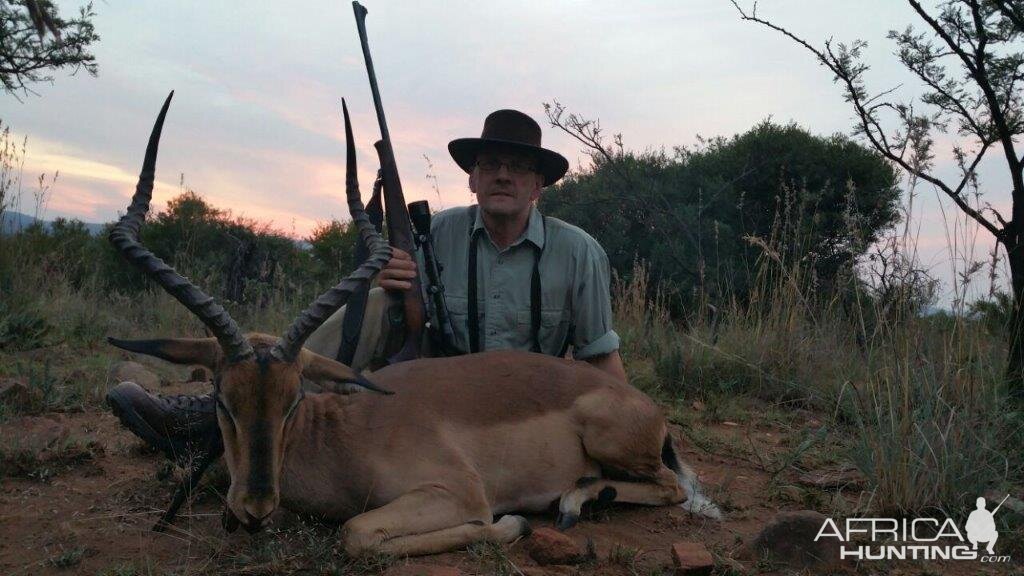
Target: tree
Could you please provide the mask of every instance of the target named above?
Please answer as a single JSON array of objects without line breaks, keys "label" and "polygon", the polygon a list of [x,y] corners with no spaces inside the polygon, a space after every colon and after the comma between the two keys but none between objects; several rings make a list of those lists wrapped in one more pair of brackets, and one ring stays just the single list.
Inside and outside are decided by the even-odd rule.
[{"label": "tree", "polygon": [[898,174],[879,154],[840,135],[824,137],[814,135],[794,124],[778,125],[766,120],[740,136],[704,140],[692,149],[677,147],[672,155],[663,152],[627,153],[617,136],[612,147],[603,144],[598,124],[566,113],[558,104],[548,109],[551,123],[578,137],[591,150],[592,168],[573,174],[541,195],[542,211],[582,226],[604,246],[612,266],[621,275],[629,275],[635,259],[647,260],[656,282],[680,295],[677,304],[686,304],[692,294],[720,301],[733,297],[745,300],[751,288],[763,248],[747,241],[759,237],[789,265],[800,261],[814,271],[814,279],[827,285],[852,272],[853,264],[882,233],[898,220]]},{"label": "tree", "polygon": [[361,241],[357,227],[348,222],[340,222],[332,219],[329,223],[319,223],[307,240],[310,245],[313,258],[319,266],[315,277],[326,285],[336,282],[350,273],[353,269],[354,255],[357,243]]},{"label": "tree", "polygon": [[92,22],[94,15],[91,3],[81,7],[77,18],[66,20],[62,18],[51,0],[0,0],[0,82],[6,92],[17,97],[17,93],[31,93],[28,84],[39,82],[52,82],[53,77],[47,73],[52,70],[66,68],[75,73],[82,69],[95,77],[98,70],[94,55],[88,51],[91,44],[99,40]]},{"label": "tree", "polygon": [[[310,279],[312,266],[302,266],[310,260],[298,248],[294,240],[264,224],[231,215],[230,211],[217,208],[190,189],[169,200],[166,210],[150,217],[141,231],[142,241],[155,255],[169,263],[184,274],[199,278],[212,294],[232,302],[248,302],[263,306],[267,304],[270,295],[281,290],[302,291],[303,285],[314,283]],[[131,292],[153,288],[138,271],[124,265],[122,256],[104,240],[104,264],[107,289]],[[101,236],[105,239],[109,232],[109,228]]]},{"label": "tree", "polygon": [[[1024,5],[1018,0],[946,0],[934,11],[926,10],[917,0],[907,0],[923,23],[922,33],[909,26],[903,31],[890,31],[888,37],[896,42],[898,59],[922,84],[925,91],[919,104],[891,100],[893,89],[870,94],[863,76],[869,67],[860,58],[866,43],[858,39],[850,44],[827,42],[820,49],[781,26],[757,16],[756,7],[749,13],[732,0],[742,19],[764,25],[803,46],[830,71],[856,115],[855,130],[869,145],[911,175],[940,189],[968,217],[992,234],[1008,255],[1014,304],[1009,334],[1007,372],[1011,395],[1024,402],[1024,235],[1024,160],[1016,149],[1015,138],[1024,133],[1020,88],[1024,77],[1024,55],[1017,44],[1024,34]],[[1011,181],[1012,212],[1009,221],[982,198],[976,168],[989,151],[1001,154]],[[956,181],[947,181],[934,174],[935,134],[953,129],[961,140],[952,147],[961,174]]]}]

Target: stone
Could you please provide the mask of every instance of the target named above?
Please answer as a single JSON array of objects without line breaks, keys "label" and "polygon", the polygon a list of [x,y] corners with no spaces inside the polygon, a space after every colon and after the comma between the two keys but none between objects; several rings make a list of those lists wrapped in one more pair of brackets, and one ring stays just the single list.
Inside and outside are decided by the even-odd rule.
[{"label": "stone", "polygon": [[189,377],[189,382],[209,382],[211,379],[211,377],[208,369],[200,366],[193,369]]},{"label": "stone", "polygon": [[565,534],[550,528],[544,527],[535,529],[526,543],[527,551],[532,559],[542,566],[554,564],[566,565],[579,563],[586,558],[586,551],[571,538]]},{"label": "stone", "polygon": [[392,566],[382,576],[462,576],[462,572],[455,567],[423,564],[405,564]]},{"label": "stone", "polygon": [[827,517],[820,513],[810,510],[778,512],[747,545],[746,553],[752,560],[767,556],[770,561],[798,569],[829,569],[838,566],[840,555],[840,544],[837,539],[824,538],[816,542],[814,540]]},{"label": "stone", "polygon": [[47,415],[49,416],[25,416],[8,422],[5,426],[4,442],[18,450],[37,455],[48,449],[56,446],[69,436],[69,429],[60,417]]},{"label": "stone", "polygon": [[108,381],[115,385],[127,381],[133,382],[149,390],[157,389],[161,384],[160,378],[142,365],[133,361],[121,361],[113,364],[108,374]]},{"label": "stone", "polygon": [[677,542],[672,545],[671,552],[676,576],[706,576],[711,574],[714,566],[714,560],[711,554],[703,544],[691,542]]},{"label": "stone", "polygon": [[19,412],[27,412],[35,409],[41,407],[43,400],[42,393],[37,389],[30,387],[23,379],[17,378],[2,378],[0,381],[0,403]]}]

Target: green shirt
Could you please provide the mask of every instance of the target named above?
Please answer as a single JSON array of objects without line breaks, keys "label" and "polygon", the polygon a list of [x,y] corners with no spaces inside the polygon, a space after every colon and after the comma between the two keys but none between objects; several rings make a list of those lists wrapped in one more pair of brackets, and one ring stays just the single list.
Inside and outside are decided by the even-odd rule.
[{"label": "green shirt", "polygon": [[484,227],[479,210],[471,207],[458,207],[441,211],[433,216],[431,227],[436,257],[443,267],[441,275],[457,348],[469,351],[468,318],[468,285],[469,241],[474,230],[483,229],[477,238],[477,291],[481,350],[531,349],[531,282],[535,253],[531,244],[542,249],[539,267],[541,290],[541,324],[539,332],[541,352],[556,356],[567,342],[572,345],[574,358],[583,359],[609,353],[619,348],[619,337],[613,329],[610,299],[610,265],[605,251],[590,235],[577,227],[552,217],[543,218],[534,206],[525,233],[504,250],[499,251]]}]

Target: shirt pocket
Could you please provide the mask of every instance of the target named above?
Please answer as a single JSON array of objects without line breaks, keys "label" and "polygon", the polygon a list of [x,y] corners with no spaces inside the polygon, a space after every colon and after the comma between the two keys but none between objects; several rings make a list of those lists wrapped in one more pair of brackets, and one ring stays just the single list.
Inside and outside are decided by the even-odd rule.
[{"label": "shirt pocket", "polygon": [[[569,334],[570,324],[570,311],[566,309],[541,310],[541,320],[539,334],[541,349],[544,354],[556,355],[561,352]],[[531,310],[519,310],[517,314],[517,320],[518,330],[522,337],[525,344],[525,349],[529,350],[532,346],[531,337],[532,315]]]},{"label": "shirt pocket", "polygon": [[455,346],[461,350],[468,351],[468,327],[467,323],[468,313],[468,298],[461,296],[446,295],[445,301],[455,339]]}]

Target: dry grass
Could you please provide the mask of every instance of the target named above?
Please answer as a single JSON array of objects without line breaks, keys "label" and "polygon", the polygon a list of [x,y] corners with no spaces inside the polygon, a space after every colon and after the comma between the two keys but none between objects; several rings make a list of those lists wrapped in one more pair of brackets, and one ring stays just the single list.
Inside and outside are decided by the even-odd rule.
[{"label": "dry grass", "polygon": [[[855,466],[869,478],[871,497],[864,507],[879,512],[903,514],[936,510],[952,514],[969,509],[974,498],[988,488],[1024,484],[1021,455],[1024,444],[1024,418],[1006,403],[1001,370],[1006,349],[980,322],[961,316],[885,318],[866,296],[846,303],[837,296],[819,298],[801,277],[799,268],[766,275],[747,304],[697,310],[682,322],[671,322],[658,294],[647,284],[645,268],[638,266],[630,283],[617,282],[614,291],[615,324],[624,341],[623,352],[632,382],[664,402],[683,407],[674,414],[686,414],[693,399],[704,404],[702,417],[711,421],[752,417],[737,399],[752,399],[781,411],[804,408],[829,415],[820,429],[804,438],[795,438],[789,457],[765,465],[773,474],[795,464],[814,465],[822,453]],[[691,440],[708,449],[747,459],[754,457],[743,443],[729,444],[694,429],[689,430]],[[857,328],[868,323],[876,325],[870,334]],[[780,266],[782,260],[767,258],[769,265]],[[676,420],[688,425],[687,415]]]}]

